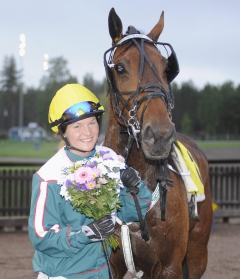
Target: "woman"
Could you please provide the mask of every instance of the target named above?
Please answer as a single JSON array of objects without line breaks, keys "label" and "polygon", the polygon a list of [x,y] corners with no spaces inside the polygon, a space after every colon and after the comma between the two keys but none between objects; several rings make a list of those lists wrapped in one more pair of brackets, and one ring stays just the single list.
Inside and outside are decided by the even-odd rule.
[{"label": "woman", "polygon": [[[114,151],[106,147],[96,145],[99,134],[99,126],[104,109],[95,95],[86,88],[78,84],[68,84],[59,90],[51,101],[49,112],[49,122],[53,131],[60,134],[65,144],[49,161],[34,174],[32,185],[32,197],[29,221],[29,234],[30,240],[35,250],[33,261],[34,272],[38,273],[38,278],[66,278],[70,279],[77,278],[109,278],[109,272],[107,262],[102,247],[102,240],[111,236],[114,231],[115,220],[114,212],[96,220],[74,209],[72,202],[67,193],[65,185],[67,180],[62,179],[63,175],[63,169],[70,168],[74,162],[84,162],[99,154],[107,154],[114,164],[120,158]],[[122,205],[115,213],[122,221],[127,222],[139,220],[133,198],[129,193],[129,188],[138,187],[139,201],[143,217],[145,217],[147,209],[151,202],[151,194],[135,170],[131,168],[127,168],[116,174],[125,187],[118,187],[117,196]],[[81,182],[78,186],[82,186]]]}]

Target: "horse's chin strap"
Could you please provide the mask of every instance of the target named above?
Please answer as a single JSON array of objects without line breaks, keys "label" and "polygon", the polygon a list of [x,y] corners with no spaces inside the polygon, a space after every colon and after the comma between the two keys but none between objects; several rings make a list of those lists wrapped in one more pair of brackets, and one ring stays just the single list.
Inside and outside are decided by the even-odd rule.
[{"label": "horse's chin strap", "polygon": [[160,163],[159,176],[157,177],[157,181],[159,185],[160,206],[161,212],[161,220],[164,221],[166,220],[166,205],[167,193],[167,189],[168,183],[172,183],[174,182],[170,179],[168,178],[167,161],[168,161],[167,159]]}]

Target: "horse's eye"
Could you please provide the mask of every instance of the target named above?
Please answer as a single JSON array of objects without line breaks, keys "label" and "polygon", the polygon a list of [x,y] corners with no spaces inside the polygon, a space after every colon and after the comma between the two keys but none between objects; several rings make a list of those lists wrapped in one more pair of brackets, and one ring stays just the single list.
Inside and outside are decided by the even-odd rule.
[{"label": "horse's eye", "polygon": [[121,64],[116,64],[118,65],[114,65],[116,66],[114,67],[118,74],[122,74],[125,73],[125,69],[124,68]]}]

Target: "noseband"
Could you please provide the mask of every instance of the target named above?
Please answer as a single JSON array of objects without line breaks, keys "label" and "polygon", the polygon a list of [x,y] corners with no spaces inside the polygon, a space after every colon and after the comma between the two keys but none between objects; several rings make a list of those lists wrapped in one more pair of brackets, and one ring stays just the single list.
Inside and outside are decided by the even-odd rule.
[{"label": "noseband", "polygon": [[[141,138],[137,137],[141,130],[145,111],[150,101],[154,98],[161,98],[166,106],[169,117],[171,118],[171,111],[174,107],[174,99],[170,84],[170,83],[176,76],[179,72],[178,62],[174,51],[171,45],[166,43],[154,42],[148,37],[142,34],[138,34],[134,27],[129,27],[129,31],[136,32],[126,36],[122,39],[114,46],[106,51],[104,55],[104,65],[105,67],[108,85],[113,97],[114,107],[115,111],[122,119],[127,129],[129,135],[132,134],[138,146],[138,142]],[[113,70],[116,65],[112,62],[117,48],[128,42],[135,45],[138,49],[141,55],[138,82],[136,91],[119,92],[114,79]],[[169,90],[167,91],[164,87],[163,83],[155,67],[149,58],[145,51],[144,46],[145,43],[153,44],[157,48],[158,44],[169,47],[172,53],[168,58],[168,67],[166,70],[167,80],[169,84]],[[145,61],[146,61],[158,79],[159,83],[148,83],[142,86],[140,86],[142,80]],[[137,112],[140,106],[146,99],[140,118],[140,124],[137,118]],[[123,95],[130,95],[126,102],[122,98]],[[129,113],[129,120],[124,113],[125,109],[127,109]],[[143,92],[148,92],[144,96],[139,99],[139,95]],[[129,104],[132,99],[133,101],[133,107],[131,108]],[[108,63],[107,60],[107,54],[109,54]],[[122,110],[120,107],[120,102],[122,105]]]}]

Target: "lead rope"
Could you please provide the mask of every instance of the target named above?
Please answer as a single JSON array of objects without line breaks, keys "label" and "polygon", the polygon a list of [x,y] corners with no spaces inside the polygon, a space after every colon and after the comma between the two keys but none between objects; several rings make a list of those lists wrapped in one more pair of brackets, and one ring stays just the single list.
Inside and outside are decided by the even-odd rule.
[{"label": "lead rope", "polygon": [[121,228],[121,233],[122,245],[125,263],[128,271],[131,275],[133,279],[138,279],[142,278],[143,272],[144,271],[138,270],[140,271],[136,272],[133,258],[132,251],[131,242],[129,232],[129,228],[128,226],[132,223],[123,223],[117,216],[116,218],[116,222],[117,222],[120,224]]}]

